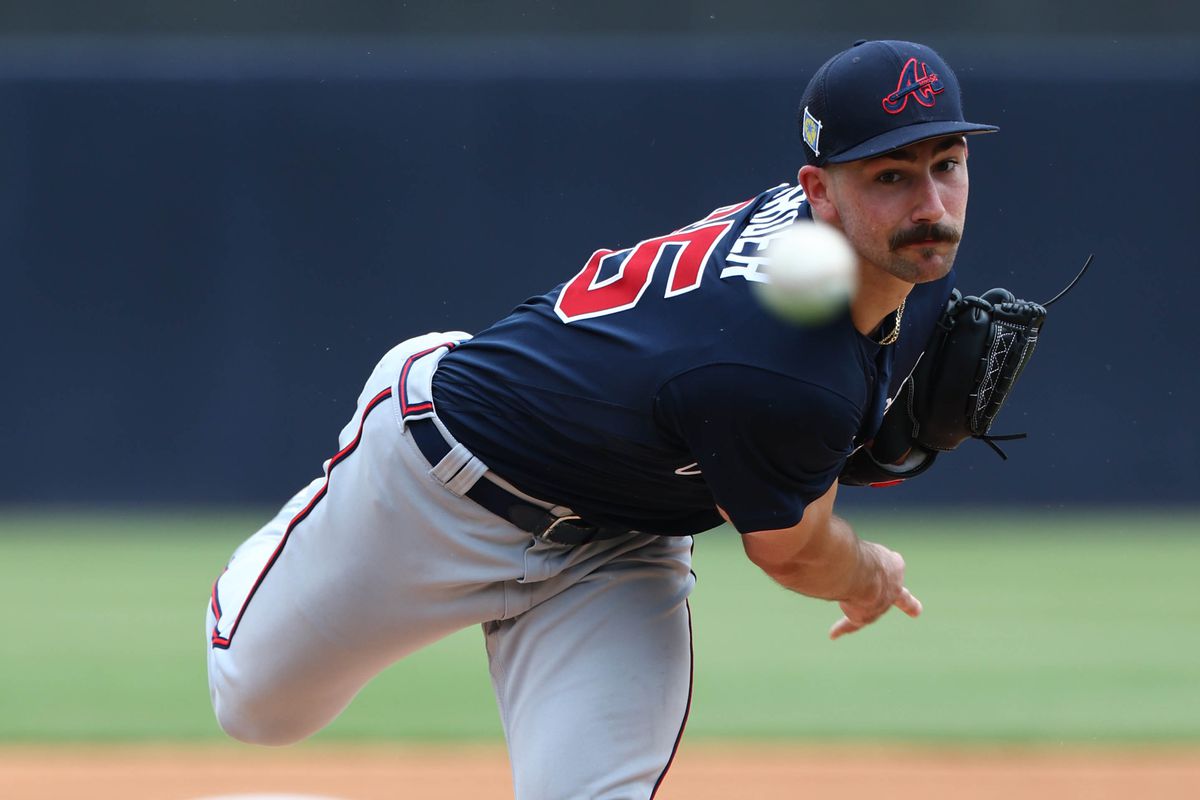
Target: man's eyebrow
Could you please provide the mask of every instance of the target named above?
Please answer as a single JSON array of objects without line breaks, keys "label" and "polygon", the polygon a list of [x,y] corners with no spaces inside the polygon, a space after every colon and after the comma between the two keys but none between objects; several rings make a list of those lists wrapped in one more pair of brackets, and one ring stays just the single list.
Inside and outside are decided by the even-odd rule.
[{"label": "man's eyebrow", "polygon": [[915,153],[909,148],[903,148],[886,152],[874,157],[870,160],[874,161],[891,160],[897,160],[909,162],[914,162],[917,158]]},{"label": "man's eyebrow", "polygon": [[[918,159],[911,147],[905,147],[896,150],[890,151],[868,159],[869,161],[886,160],[898,160],[912,163]],[[959,145],[966,145],[962,136],[954,136],[941,139],[934,148],[933,153],[937,154]]]}]

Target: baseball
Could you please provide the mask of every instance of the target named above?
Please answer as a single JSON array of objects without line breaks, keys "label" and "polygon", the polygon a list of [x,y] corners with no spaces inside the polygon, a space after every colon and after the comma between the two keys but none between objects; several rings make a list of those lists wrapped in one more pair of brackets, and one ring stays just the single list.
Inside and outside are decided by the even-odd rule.
[{"label": "baseball", "polygon": [[752,283],[756,295],[767,309],[786,321],[798,324],[815,324],[828,320],[845,309],[857,287],[856,255],[846,238],[836,229],[823,223],[804,221],[793,225],[770,243],[767,252],[766,281]]}]

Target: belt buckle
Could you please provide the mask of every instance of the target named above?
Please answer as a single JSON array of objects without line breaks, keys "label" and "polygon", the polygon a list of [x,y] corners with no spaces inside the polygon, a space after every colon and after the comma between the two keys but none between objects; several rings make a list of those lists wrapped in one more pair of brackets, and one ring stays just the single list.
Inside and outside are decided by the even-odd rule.
[{"label": "belt buckle", "polygon": [[555,518],[541,533],[538,538],[552,541],[551,536],[554,530],[560,523],[582,521],[582,516],[575,514],[566,514]]}]

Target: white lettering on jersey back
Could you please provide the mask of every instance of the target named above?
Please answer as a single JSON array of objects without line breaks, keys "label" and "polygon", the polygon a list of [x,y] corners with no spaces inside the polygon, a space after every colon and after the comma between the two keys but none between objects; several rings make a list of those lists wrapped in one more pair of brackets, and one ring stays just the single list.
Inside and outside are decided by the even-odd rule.
[{"label": "white lettering on jersey back", "polygon": [[765,276],[762,268],[766,263],[765,254],[770,242],[793,224],[800,215],[805,198],[802,187],[782,185],[778,194],[766,201],[752,216],[735,241],[726,259],[727,266],[721,272],[720,278],[740,277],[750,281],[765,282]]}]

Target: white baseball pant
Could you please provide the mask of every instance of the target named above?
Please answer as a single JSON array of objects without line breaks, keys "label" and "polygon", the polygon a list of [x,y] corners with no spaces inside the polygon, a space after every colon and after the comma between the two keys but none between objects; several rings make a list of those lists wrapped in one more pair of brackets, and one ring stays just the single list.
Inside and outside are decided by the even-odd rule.
[{"label": "white baseball pant", "polygon": [[213,589],[206,622],[210,692],[217,719],[227,734],[247,742],[276,745],[300,741],[330,723],[374,675],[404,656],[465,626],[482,625],[492,679],[509,750],[517,800],[580,798],[649,798],[658,790],[681,737],[691,695],[691,630],[686,600],[692,588],[691,539],[637,534],[573,547],[544,542],[461,496],[475,481],[495,478],[459,444],[439,465],[429,465],[406,431],[406,419],[432,416],[430,380],[447,343],[469,338],[465,333],[418,336],[397,346],[382,359],[365,385],[352,420],[341,433],[338,454],[325,463],[324,474],[295,495],[272,520],[239,547]]}]

